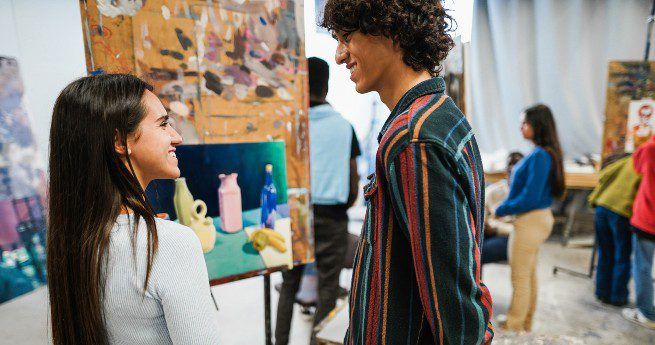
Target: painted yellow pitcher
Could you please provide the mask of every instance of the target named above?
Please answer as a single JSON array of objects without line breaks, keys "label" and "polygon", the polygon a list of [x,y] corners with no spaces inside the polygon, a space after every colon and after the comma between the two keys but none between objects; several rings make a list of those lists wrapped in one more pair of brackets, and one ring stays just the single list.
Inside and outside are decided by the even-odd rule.
[{"label": "painted yellow pitcher", "polygon": [[215,226],[211,217],[206,217],[207,207],[204,201],[199,199],[194,201],[191,211],[191,218],[190,227],[200,240],[204,254],[210,251],[214,248],[217,234]]}]

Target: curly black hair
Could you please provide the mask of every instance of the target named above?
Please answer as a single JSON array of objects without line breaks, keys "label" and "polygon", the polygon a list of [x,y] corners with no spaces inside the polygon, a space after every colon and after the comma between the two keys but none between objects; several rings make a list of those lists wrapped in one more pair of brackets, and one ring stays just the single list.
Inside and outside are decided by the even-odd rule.
[{"label": "curly black hair", "polygon": [[328,0],[325,5],[323,15],[319,25],[334,33],[351,33],[357,31],[367,35],[383,36],[389,38],[403,50],[403,62],[416,71],[427,70],[435,77],[442,69],[441,63],[455,44],[449,33],[453,31],[456,24],[454,20],[443,6],[441,0]]}]

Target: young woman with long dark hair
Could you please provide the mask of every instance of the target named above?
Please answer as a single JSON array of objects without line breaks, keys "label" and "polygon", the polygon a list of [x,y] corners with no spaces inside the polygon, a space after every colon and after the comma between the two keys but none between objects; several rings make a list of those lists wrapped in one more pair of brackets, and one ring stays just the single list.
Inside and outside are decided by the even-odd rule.
[{"label": "young woman with long dark hair", "polygon": [[516,215],[514,230],[509,242],[509,260],[513,292],[507,319],[502,326],[515,331],[530,331],[537,300],[537,258],[540,245],[548,238],[552,230],[554,219],[550,208],[554,198],[562,198],[565,192],[563,160],[555,122],[551,111],[546,105],[538,104],[525,110],[520,131],[524,138],[531,141],[535,146],[533,150],[515,166],[512,173],[509,196],[495,211],[496,216]]},{"label": "young woman with long dark hair", "polygon": [[182,143],[182,138],[171,126],[165,109],[148,84],[131,75],[109,74],[78,79],[64,88],[55,103],[50,134],[49,181],[49,207],[47,249],[48,282],[53,340],[55,345],[68,344],[217,344],[215,313],[211,300],[206,268],[199,241],[190,229],[173,222],[157,219],[145,196],[144,190],[153,179],[170,179],[179,177],[175,147]]}]

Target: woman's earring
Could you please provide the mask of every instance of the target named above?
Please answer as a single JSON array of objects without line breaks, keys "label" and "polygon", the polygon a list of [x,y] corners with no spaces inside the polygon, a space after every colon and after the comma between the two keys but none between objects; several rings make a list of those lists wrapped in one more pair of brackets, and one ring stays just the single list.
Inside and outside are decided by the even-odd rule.
[{"label": "woman's earring", "polygon": [[131,151],[128,147],[127,154],[130,155],[131,153]]}]

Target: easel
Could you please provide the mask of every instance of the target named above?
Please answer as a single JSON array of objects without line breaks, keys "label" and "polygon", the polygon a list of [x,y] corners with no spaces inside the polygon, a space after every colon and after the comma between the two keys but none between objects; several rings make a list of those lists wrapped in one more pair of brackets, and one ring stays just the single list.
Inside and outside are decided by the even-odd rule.
[{"label": "easel", "polygon": [[[271,307],[271,297],[270,274],[287,269],[287,266],[279,266],[256,272],[251,272],[233,277],[229,277],[212,280],[210,280],[210,287],[219,285],[244,279],[258,276],[262,276],[264,280],[264,323],[265,345],[272,345]],[[218,306],[212,294],[216,308],[218,311]]]},{"label": "easel", "polygon": [[[553,269],[554,276],[558,272],[562,272],[573,276],[592,279],[597,253],[597,239],[595,235],[592,250],[592,254],[589,265],[589,270],[585,273],[576,271],[571,269],[555,266]],[[655,19],[655,0],[653,0],[650,14],[647,18],[647,29],[646,44],[643,62],[643,75],[648,76],[648,71],[645,70],[649,68],[649,62],[648,64],[653,26]],[[645,77],[640,80],[640,86],[635,92],[635,99],[643,97],[642,96],[646,79]],[[572,216],[571,219],[567,219],[567,229],[570,229],[574,220]],[[565,240],[568,241],[568,232]],[[567,244],[565,241],[563,245]]]}]

